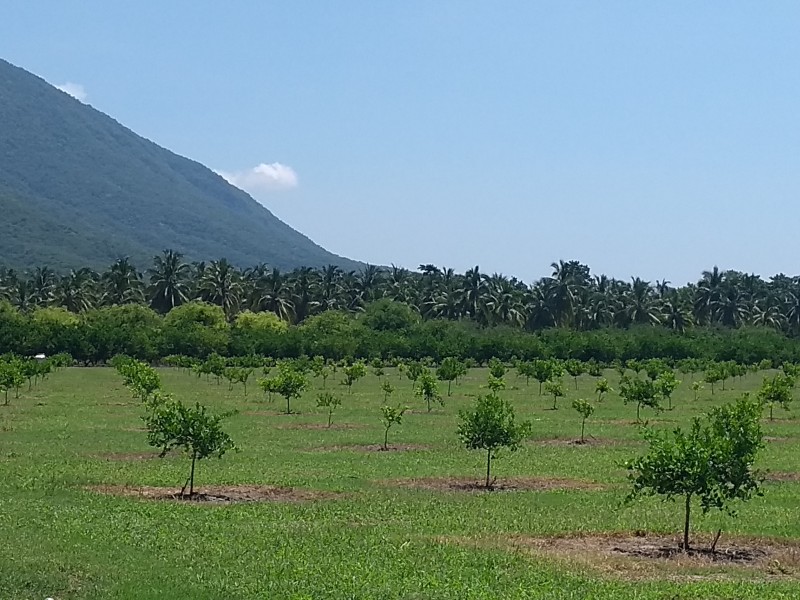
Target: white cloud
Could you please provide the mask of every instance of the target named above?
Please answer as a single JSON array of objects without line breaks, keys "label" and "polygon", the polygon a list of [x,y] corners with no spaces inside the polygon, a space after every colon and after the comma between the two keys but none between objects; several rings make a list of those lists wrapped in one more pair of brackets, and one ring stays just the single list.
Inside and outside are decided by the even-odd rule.
[{"label": "white cloud", "polygon": [[68,94],[78,100],[82,102],[86,102],[88,95],[83,85],[70,82],[67,82],[59,85],[55,85],[56,88]]},{"label": "white cloud", "polygon": [[272,192],[294,188],[298,185],[298,176],[292,167],[276,162],[268,164],[262,163],[250,169],[234,172],[217,171],[219,175],[235,186],[249,193],[255,198]]}]

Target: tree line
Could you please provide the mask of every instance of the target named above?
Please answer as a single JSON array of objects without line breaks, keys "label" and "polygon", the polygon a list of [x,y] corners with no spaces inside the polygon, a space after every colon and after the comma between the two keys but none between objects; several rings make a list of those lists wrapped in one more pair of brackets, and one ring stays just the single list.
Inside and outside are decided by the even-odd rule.
[{"label": "tree line", "polygon": [[244,310],[273,312],[288,323],[300,324],[308,317],[331,309],[357,313],[376,300],[385,298],[407,304],[423,319],[471,320],[483,326],[507,325],[531,331],[563,326],[582,331],[608,327],[628,327],[634,325],[659,325],[677,332],[696,326],[767,327],[795,336],[800,335],[800,277],[777,274],[766,281],[757,275],[715,268],[703,272],[698,282],[676,287],[668,281],[649,282],[634,276],[629,282],[593,274],[588,266],[576,261],[553,262],[551,275],[529,284],[506,275],[481,273],[477,266],[460,275],[452,269],[421,264],[416,272],[400,267],[383,268],[367,265],[359,271],[345,272],[333,265],[318,269],[303,267],[287,273],[263,264],[241,270],[224,259],[208,262],[186,262],[181,254],[167,249],[142,273],[126,257],[118,260],[102,273],[85,267],[60,276],[44,265],[27,274],[0,268],[0,297],[24,313],[38,307],[60,306],[75,314],[97,307],[127,304],[145,304],[160,314],[197,299],[220,306],[230,320]]}]

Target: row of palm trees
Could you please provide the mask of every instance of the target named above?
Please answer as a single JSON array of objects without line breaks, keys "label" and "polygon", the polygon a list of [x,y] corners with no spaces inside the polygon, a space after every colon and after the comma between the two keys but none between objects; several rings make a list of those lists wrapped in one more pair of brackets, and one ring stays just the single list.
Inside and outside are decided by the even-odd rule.
[{"label": "row of palm trees", "polygon": [[606,326],[625,327],[636,324],[661,325],[680,332],[693,325],[764,326],[800,335],[800,277],[775,276],[768,280],[735,271],[705,270],[697,283],[675,288],[667,281],[648,282],[634,276],[630,282],[591,274],[589,267],[573,260],[552,263],[552,274],[531,284],[503,275],[481,273],[477,266],[462,273],[428,264],[415,271],[397,267],[381,268],[369,264],[359,271],[345,272],[333,265],[319,269],[301,268],[287,273],[262,265],[240,270],[224,259],[188,264],[179,253],[166,249],[143,274],[125,258],[117,260],[107,271],[101,273],[85,268],[60,276],[45,266],[26,274],[0,269],[0,296],[22,311],[48,306],[60,306],[77,313],[95,307],[134,303],[147,304],[162,313],[196,298],[221,306],[231,319],[242,310],[271,311],[287,321],[298,323],[310,316],[331,309],[360,312],[372,301],[385,298],[409,304],[424,318],[469,319],[486,326],[505,324],[533,330],[555,326],[586,330]]}]

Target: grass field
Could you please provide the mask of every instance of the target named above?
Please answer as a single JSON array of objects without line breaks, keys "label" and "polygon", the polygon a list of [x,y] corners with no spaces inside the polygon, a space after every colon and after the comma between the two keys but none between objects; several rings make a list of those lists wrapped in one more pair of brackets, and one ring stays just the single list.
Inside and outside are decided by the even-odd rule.
[{"label": "grass field", "polygon": [[[425,489],[408,480],[466,477],[481,481],[486,455],[462,449],[456,436],[459,409],[470,406],[486,381],[487,370],[473,370],[431,414],[411,393],[411,383],[390,369],[387,376],[398,388],[395,398],[414,409],[390,435],[390,444],[413,449],[382,452],[360,447],[382,443],[380,382],[373,374],[354,385],[352,395],[330,378],[327,387],[343,395],[343,406],[334,415],[334,428],[324,430],[326,415],[313,402],[322,380],[293,405],[300,414],[282,415],[282,400],[270,404],[253,383],[249,395],[178,370],[161,370],[163,388],[186,402],[201,401],[217,410],[239,410],[225,423],[241,452],[199,462],[196,485],[269,485],[323,492],[317,499],[220,504],[152,500],[102,493],[88,488],[100,485],[181,487],[188,474],[188,460],[179,454],[153,459],[140,416],[143,412],[112,368],[72,368],[52,374],[46,382],[0,409],[0,598],[264,599],[591,598],[683,599],[696,598],[800,598],[800,566],[793,540],[800,540],[800,482],[792,482],[800,456],[800,422],[781,410],[763,427],[769,439],[759,465],[782,475],[764,484],[764,496],[743,505],[738,519],[715,513],[694,520],[699,545],[719,527],[725,529],[720,544],[784,545],[784,553],[757,566],[615,556],[593,549],[596,541],[612,533],[666,535],[677,545],[682,521],[681,505],[651,499],[623,505],[627,488],[622,462],[643,451],[633,406],[625,406],[613,392],[587,423],[587,433],[596,439],[584,446],[567,443],[580,435],[580,419],[569,403],[575,397],[593,398],[594,378],[581,376],[576,393],[571,377],[564,378],[568,393],[554,412],[551,399],[509,372],[504,395],[514,401],[518,416],[533,421],[533,439],[515,454],[505,453],[493,464],[498,481],[531,481],[541,489],[486,492]],[[712,396],[706,389],[695,402],[688,380],[674,394],[675,409],[656,416],[645,410],[643,416],[669,428],[759,385],[762,375],[750,375]],[[615,389],[617,375],[606,373]],[[570,544],[551,544],[566,537]]]}]

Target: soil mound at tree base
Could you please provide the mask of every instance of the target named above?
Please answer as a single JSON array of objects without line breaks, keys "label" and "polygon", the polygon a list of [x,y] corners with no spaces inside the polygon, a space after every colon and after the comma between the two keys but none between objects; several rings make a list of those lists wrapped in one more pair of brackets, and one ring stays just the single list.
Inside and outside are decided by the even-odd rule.
[{"label": "soil mound at tree base", "polygon": [[389,480],[386,484],[402,487],[438,491],[462,492],[509,491],[541,491],[564,490],[601,490],[605,487],[599,484],[580,480],[561,478],[504,478],[494,480],[489,488],[485,486],[485,481],[462,477],[445,477],[443,478],[418,478]]},{"label": "soil mound at tree base", "polygon": [[335,498],[338,494],[314,490],[307,490],[288,487],[259,486],[251,485],[221,486],[205,486],[195,491],[190,498],[187,493],[181,496],[180,489],[143,486],[99,485],[86,488],[95,492],[113,495],[139,498],[148,500],[227,504],[253,502],[299,502]]},{"label": "soil mound at tree base", "polygon": [[685,553],[679,545],[678,537],[655,534],[614,532],[591,534],[572,534],[538,537],[516,536],[488,538],[441,538],[445,542],[515,550],[561,561],[570,566],[581,564],[611,577],[628,580],[661,579],[684,581],[711,579],[726,579],[762,577],[800,578],[800,541],[790,540],[722,535],[714,552],[709,549],[714,537],[704,533],[693,537],[691,550]]}]

